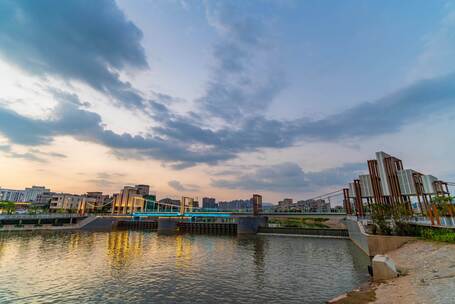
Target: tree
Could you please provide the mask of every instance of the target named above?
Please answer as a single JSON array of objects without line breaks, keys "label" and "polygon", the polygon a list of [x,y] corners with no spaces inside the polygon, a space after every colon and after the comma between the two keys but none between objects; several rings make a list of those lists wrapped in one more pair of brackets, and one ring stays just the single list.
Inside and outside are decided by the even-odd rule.
[{"label": "tree", "polygon": [[16,210],[15,203],[13,202],[0,202],[0,209],[4,212],[8,214],[12,214]]},{"label": "tree", "polygon": [[439,195],[432,197],[431,201],[436,207],[440,213],[441,214],[445,216],[448,215],[452,217],[454,215],[453,212],[453,206],[452,202],[454,198],[453,196],[446,196]]}]

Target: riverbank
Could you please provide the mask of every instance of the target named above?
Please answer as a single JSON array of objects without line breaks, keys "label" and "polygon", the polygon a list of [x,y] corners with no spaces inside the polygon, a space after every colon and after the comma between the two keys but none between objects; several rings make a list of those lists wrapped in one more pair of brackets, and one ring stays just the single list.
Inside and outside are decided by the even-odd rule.
[{"label": "riverbank", "polygon": [[395,279],[382,283],[373,283],[365,285],[349,293],[346,297],[333,302],[337,304],[358,304],[371,303],[380,304],[397,303],[406,304],[453,303],[455,296],[455,244],[442,243],[418,240],[407,244],[396,250],[389,252],[387,255],[392,258],[402,275]]}]

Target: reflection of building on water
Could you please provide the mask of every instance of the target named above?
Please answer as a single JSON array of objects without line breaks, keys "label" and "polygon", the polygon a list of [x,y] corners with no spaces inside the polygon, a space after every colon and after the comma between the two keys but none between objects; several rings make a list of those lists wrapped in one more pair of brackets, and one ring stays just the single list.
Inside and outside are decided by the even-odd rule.
[{"label": "reflection of building on water", "polygon": [[77,233],[73,234],[71,234],[69,240],[68,245],[71,250],[78,249],[81,243],[81,234]]},{"label": "reflection of building on water", "polygon": [[143,240],[144,236],[143,233],[132,232],[128,231],[117,231],[109,234],[108,241],[108,255],[111,259],[114,266],[120,267],[125,266],[137,257],[142,255],[143,244]]},{"label": "reflection of building on water", "polygon": [[93,249],[95,245],[96,235],[97,234],[91,233],[90,234],[77,232],[77,233],[70,234],[68,244],[69,249],[73,250],[77,250],[78,248],[82,246],[86,249]]},{"label": "reflection of building on water", "polygon": [[253,253],[255,269],[255,280],[260,287],[264,286],[265,282],[264,282],[265,260],[266,241],[264,238],[260,237],[256,237],[254,240],[254,253]]},{"label": "reflection of building on water", "polygon": [[5,247],[6,247],[4,243],[5,243],[1,237],[0,238],[0,259],[1,259],[4,253],[5,249]]},{"label": "reflection of building on water", "polygon": [[264,271],[265,261],[264,262],[265,254],[265,241],[264,239],[259,237],[254,240],[254,262],[256,267],[256,271],[258,272],[262,272]]},{"label": "reflection of building on water", "polygon": [[196,245],[182,235],[176,235],[176,267],[179,268],[183,268],[190,264],[192,260],[192,246]]}]

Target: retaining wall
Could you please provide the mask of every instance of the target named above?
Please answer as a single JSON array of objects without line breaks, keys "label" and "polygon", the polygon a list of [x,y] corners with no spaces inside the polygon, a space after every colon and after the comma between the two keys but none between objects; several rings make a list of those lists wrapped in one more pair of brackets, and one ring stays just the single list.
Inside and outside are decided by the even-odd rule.
[{"label": "retaining wall", "polygon": [[330,229],[308,228],[274,227],[260,227],[258,232],[261,233],[287,234],[313,236],[330,237],[345,238],[349,238],[349,233],[347,229]]},{"label": "retaining wall", "polygon": [[384,254],[388,252],[396,249],[400,247],[411,240],[417,239],[413,237],[398,236],[378,235],[372,235],[368,234],[364,231],[363,227],[359,222],[352,220],[346,219],[346,225],[348,229],[350,239],[364,252],[369,256],[373,257],[378,254]]}]

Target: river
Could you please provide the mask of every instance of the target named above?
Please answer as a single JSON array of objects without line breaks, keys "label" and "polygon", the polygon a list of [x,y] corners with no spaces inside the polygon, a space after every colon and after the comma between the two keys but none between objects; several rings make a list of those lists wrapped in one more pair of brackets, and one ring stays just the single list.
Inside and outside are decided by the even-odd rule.
[{"label": "river", "polygon": [[0,303],[216,303],[322,303],[339,294],[350,290],[368,279],[367,269],[368,259],[348,240],[307,238],[291,236],[267,236],[261,235],[248,237],[182,234],[174,236],[162,236],[152,232],[130,231],[115,231],[108,233],[69,232],[44,232],[0,233]]}]

